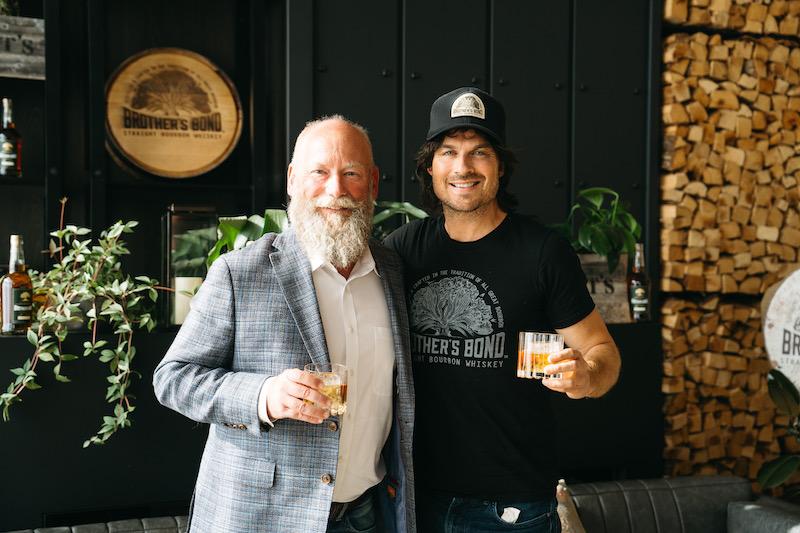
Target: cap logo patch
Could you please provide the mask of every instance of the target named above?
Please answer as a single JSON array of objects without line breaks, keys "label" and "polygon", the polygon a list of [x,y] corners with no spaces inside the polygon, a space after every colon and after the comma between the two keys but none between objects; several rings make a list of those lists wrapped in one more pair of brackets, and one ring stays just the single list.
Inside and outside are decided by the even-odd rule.
[{"label": "cap logo patch", "polygon": [[485,106],[481,99],[473,93],[464,93],[455,100],[452,105],[450,114],[450,118],[468,116],[485,119]]}]

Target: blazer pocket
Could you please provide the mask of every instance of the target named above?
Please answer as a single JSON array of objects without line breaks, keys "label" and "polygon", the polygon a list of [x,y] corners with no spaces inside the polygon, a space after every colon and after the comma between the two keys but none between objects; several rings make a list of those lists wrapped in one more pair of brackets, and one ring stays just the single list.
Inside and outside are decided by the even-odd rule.
[{"label": "blazer pocket", "polygon": [[203,478],[203,484],[213,492],[227,498],[232,492],[237,498],[247,500],[263,500],[262,490],[273,487],[276,463],[255,457],[244,457],[228,454],[215,454],[208,463]]}]

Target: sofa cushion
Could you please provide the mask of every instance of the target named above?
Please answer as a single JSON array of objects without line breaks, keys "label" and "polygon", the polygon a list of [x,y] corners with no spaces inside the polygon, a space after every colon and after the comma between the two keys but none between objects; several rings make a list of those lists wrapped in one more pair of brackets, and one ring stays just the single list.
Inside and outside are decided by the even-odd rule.
[{"label": "sofa cushion", "polygon": [[688,476],[672,478],[577,484],[569,486],[582,522],[587,531],[594,533],[659,533],[677,531],[688,533],[725,533],[727,521],[727,503],[734,501],[749,500],[751,496],[750,482],[742,478],[730,476]]},{"label": "sofa cushion", "polygon": [[768,497],[762,497],[754,502],[745,501],[741,502],[732,502],[728,504],[728,533],[800,533],[800,506]]},{"label": "sofa cushion", "polygon": [[176,517],[164,517],[124,520],[102,523],[79,525],[68,527],[50,527],[16,531],[7,533],[187,533],[187,516],[178,516]]}]

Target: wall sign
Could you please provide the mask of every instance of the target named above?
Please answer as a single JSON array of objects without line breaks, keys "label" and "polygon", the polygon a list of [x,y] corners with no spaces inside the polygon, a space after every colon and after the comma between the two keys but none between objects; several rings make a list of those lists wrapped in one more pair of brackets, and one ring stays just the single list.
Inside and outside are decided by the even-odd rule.
[{"label": "wall sign", "polygon": [[626,281],[627,263],[627,254],[621,254],[619,264],[613,273],[609,273],[607,259],[596,254],[578,254],[581,266],[587,279],[587,288],[599,313],[607,324],[628,323],[632,322],[628,299],[628,294]]},{"label": "wall sign", "polygon": [[193,52],[175,48],[149,49],[126,60],[111,77],[106,87],[106,129],[113,146],[123,157],[141,169],[156,175],[171,178],[188,178],[208,172],[225,160],[234,148],[241,134],[242,122],[241,104],[236,89],[228,77],[207,59]]},{"label": "wall sign", "polygon": [[764,325],[764,337],[766,349],[770,360],[800,389],[800,269],[785,279],[777,289],[768,305]]},{"label": "wall sign", "polygon": [[45,80],[45,20],[39,19],[22,17],[0,16],[0,76],[7,77]]}]

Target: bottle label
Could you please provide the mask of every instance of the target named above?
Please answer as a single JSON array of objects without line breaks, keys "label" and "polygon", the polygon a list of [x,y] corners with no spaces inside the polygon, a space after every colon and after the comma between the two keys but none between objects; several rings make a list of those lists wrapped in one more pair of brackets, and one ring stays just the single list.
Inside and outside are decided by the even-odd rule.
[{"label": "bottle label", "polygon": [[646,289],[640,286],[638,287],[631,287],[630,292],[630,300],[632,311],[636,314],[647,313],[649,305],[649,300]]},{"label": "bottle label", "polygon": [[0,144],[0,168],[13,169],[16,165],[17,154],[13,143],[6,141],[2,141]]},{"label": "bottle label", "polygon": [[15,288],[12,290],[13,294],[13,307],[12,324],[29,324],[32,320],[32,289],[26,288]]}]

